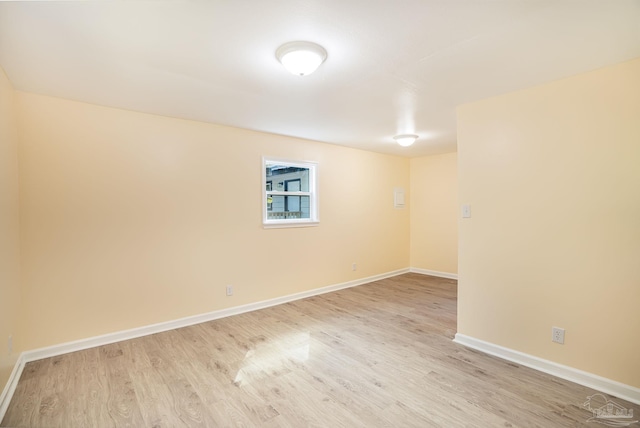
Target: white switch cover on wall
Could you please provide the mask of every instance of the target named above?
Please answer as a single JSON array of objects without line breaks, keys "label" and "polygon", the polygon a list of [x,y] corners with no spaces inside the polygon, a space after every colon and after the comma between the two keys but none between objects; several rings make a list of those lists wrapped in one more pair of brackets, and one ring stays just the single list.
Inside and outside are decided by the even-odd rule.
[{"label": "white switch cover on wall", "polygon": [[463,204],[462,207],[462,217],[465,218],[471,218],[471,208],[469,204]]},{"label": "white switch cover on wall", "polygon": [[394,187],[394,207],[397,208],[404,208],[405,206],[405,192],[403,188],[396,187],[395,189]]}]

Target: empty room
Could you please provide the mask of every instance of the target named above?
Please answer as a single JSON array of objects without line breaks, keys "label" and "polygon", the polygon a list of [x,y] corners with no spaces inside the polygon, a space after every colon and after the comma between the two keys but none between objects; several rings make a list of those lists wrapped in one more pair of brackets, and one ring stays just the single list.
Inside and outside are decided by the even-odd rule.
[{"label": "empty room", "polygon": [[0,427],[640,427],[640,0],[326,0],[99,0],[95,1],[0,1]]}]

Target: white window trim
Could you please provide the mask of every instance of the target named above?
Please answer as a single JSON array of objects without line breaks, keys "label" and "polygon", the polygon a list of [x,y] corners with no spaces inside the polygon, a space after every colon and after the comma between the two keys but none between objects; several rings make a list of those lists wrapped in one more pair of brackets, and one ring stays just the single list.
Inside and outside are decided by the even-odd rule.
[{"label": "white window trim", "polygon": [[[262,159],[262,219],[264,228],[278,228],[307,227],[319,225],[319,208],[318,163],[311,161],[297,161],[265,156]],[[284,192],[272,191],[272,195],[280,193],[293,196],[298,195],[310,197],[310,219],[267,219],[267,193],[266,186],[267,182],[266,171],[266,167],[267,163],[277,163],[281,165],[303,167],[309,169],[309,192]]]}]

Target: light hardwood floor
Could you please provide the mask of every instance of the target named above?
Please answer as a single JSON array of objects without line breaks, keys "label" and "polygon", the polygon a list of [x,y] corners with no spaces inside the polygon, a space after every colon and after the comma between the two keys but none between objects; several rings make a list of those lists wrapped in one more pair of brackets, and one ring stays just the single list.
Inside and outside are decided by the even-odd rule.
[{"label": "light hardwood floor", "polygon": [[[593,390],[453,344],[456,327],[456,281],[414,274],[407,274],[374,283],[206,323],[29,363],[25,368],[2,426],[25,427],[235,427],[495,427],[549,427],[602,426],[586,420],[592,415],[582,405]],[[615,398],[616,402],[640,415],[640,407]]]}]

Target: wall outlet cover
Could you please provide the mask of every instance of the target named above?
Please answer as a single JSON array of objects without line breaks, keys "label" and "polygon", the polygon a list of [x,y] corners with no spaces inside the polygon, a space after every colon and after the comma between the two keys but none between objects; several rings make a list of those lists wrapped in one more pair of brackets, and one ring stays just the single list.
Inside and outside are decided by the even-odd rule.
[{"label": "wall outlet cover", "polygon": [[564,340],[565,330],[561,328],[557,327],[552,327],[552,341],[556,343],[563,344],[564,344]]}]

